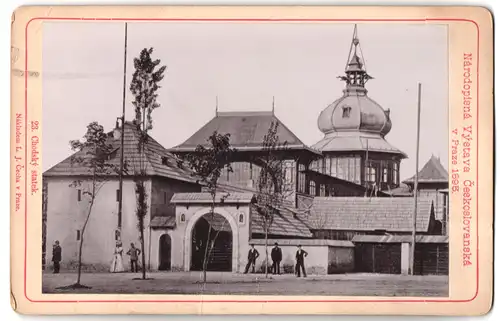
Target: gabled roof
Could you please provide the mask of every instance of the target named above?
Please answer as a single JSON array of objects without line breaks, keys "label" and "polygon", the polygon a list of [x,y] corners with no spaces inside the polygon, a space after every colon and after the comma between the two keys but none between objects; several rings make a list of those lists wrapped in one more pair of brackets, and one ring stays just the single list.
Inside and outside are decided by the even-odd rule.
[{"label": "gabled roof", "polygon": [[[268,233],[270,235],[275,235],[293,237],[309,238],[313,236],[305,221],[301,220],[299,216],[295,215],[295,213],[288,209],[283,208],[279,210],[277,214],[274,215],[272,224],[270,225]],[[250,209],[251,221],[251,233],[264,234],[264,223],[261,215],[259,214],[255,205],[251,205]]]},{"label": "gabled roof", "polygon": [[261,150],[264,137],[267,134],[272,122],[278,122],[278,126],[277,135],[281,144],[287,142],[287,149],[305,149],[320,155],[319,151],[314,151],[306,145],[271,112],[219,112],[216,116],[195,133],[183,143],[169,150],[173,152],[183,152],[194,151],[197,145],[208,146],[208,138],[216,131],[222,134],[230,134],[230,142],[232,147],[240,151],[250,151]]},{"label": "gabled roof", "polygon": [[[150,136],[148,138],[145,149],[145,153],[139,153],[138,146],[139,133],[136,126],[130,122],[125,122],[124,131],[124,159],[128,165],[128,174],[133,176],[134,170],[140,169],[140,163],[145,164],[147,176],[159,176],[179,180],[191,182],[196,182],[196,179],[192,176],[192,172],[185,168],[179,168],[177,158],[166,150],[163,146]],[[71,158],[75,155],[84,155],[85,151],[80,151],[67,158],[46,171],[43,176],[86,176],[90,175],[89,170],[84,164],[72,163]],[[120,161],[120,153],[121,139],[113,137],[113,131],[108,134],[109,143],[112,147],[113,151],[110,155],[109,163],[119,167]]]},{"label": "gabled roof", "polygon": [[[448,183],[449,176],[447,170],[443,166],[438,158],[432,155],[428,162],[424,166],[418,173],[418,183]],[[403,181],[403,183],[413,185],[415,176],[414,174],[412,177]]]},{"label": "gabled roof", "polygon": [[[393,198],[338,197],[315,197],[313,203],[309,219],[309,225],[312,229],[325,230],[338,230],[369,231],[384,230],[390,232],[412,232],[412,218],[414,211],[414,199],[409,197]],[[424,232],[428,231],[431,218],[434,214],[433,202],[431,198],[419,197],[417,209],[417,232]]]}]

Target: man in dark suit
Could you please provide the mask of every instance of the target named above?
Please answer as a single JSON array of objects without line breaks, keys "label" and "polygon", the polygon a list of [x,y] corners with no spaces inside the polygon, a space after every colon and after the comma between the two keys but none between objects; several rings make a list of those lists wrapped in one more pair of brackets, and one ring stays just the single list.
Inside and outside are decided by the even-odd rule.
[{"label": "man in dark suit", "polygon": [[306,251],[302,250],[301,245],[298,245],[298,249],[296,253],[296,265],[295,269],[296,271],[297,277],[300,277],[301,275],[300,270],[301,268],[304,276],[304,277],[308,276],[306,274],[304,263],[305,257],[307,257],[308,253]]},{"label": "man in dark suit", "polygon": [[282,252],[278,245],[278,243],[275,243],[275,247],[272,249],[271,254],[271,258],[273,262],[272,268],[273,270],[273,274],[280,274],[280,263],[282,260]]},{"label": "man in dark suit", "polygon": [[54,245],[53,246],[52,259],[54,267],[54,272],[52,273],[59,273],[60,267],[60,262],[62,259],[62,249],[60,245],[58,240],[56,240]]},{"label": "man in dark suit", "polygon": [[255,268],[256,260],[259,256],[260,255],[258,251],[255,249],[253,244],[251,244],[251,248],[248,253],[248,262],[245,269],[245,274],[247,273],[251,265],[252,267],[252,273],[255,273]]}]

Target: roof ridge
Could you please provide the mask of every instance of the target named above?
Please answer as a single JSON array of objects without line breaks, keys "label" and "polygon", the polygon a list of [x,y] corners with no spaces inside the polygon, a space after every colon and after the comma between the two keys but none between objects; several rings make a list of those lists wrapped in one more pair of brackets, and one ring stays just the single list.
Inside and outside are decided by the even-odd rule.
[{"label": "roof ridge", "polygon": [[218,115],[218,117],[238,116],[269,116],[273,115],[273,112],[271,111],[230,111],[220,112],[219,110]]}]

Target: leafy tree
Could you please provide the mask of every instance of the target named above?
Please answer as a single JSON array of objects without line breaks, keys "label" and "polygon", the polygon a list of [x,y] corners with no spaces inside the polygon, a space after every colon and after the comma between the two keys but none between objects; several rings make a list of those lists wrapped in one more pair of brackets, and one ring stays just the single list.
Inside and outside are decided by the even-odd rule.
[{"label": "leafy tree", "polygon": [[[196,176],[200,178],[201,183],[207,187],[212,199],[210,210],[211,221],[213,222],[215,214],[215,206],[218,196],[221,202],[230,194],[221,195],[218,192],[218,181],[224,169],[232,173],[231,160],[231,156],[237,150],[230,148],[230,134],[221,134],[215,132],[208,138],[209,145],[208,149],[202,145],[198,145],[193,153],[183,156]],[[211,240],[211,231],[212,229],[209,223],[206,246],[204,251],[203,266],[203,285],[206,286],[206,272],[208,263],[218,232],[215,236],[214,240]]]},{"label": "leafy tree", "polygon": [[103,127],[96,122],[91,122],[87,127],[87,131],[82,140],[74,140],[70,141],[71,149],[77,152],[71,158],[71,162],[87,169],[90,179],[84,180],[82,179],[73,181],[70,186],[81,190],[82,197],[82,201],[87,201],[87,214],[81,229],[78,256],[78,271],[76,283],[67,287],[72,288],[89,288],[81,284],[81,275],[83,246],[85,237],[85,233],[93,208],[96,199],[101,189],[113,174],[119,173],[119,167],[108,163],[107,161],[110,154],[113,150],[113,146],[109,142],[107,134],[104,131]]},{"label": "leafy tree", "polygon": [[287,142],[280,143],[278,134],[279,122],[272,122],[262,143],[262,147],[263,155],[257,159],[261,169],[259,175],[257,189],[257,213],[261,216],[265,237],[265,276],[268,277],[268,269],[269,265],[268,258],[268,238],[269,230],[273,223],[275,214],[277,215],[287,197],[291,194],[292,188],[287,184],[286,175],[286,169],[287,161],[283,156],[283,152],[287,150]]},{"label": "leafy tree", "polygon": [[147,202],[148,196],[146,189],[146,175],[147,165],[145,151],[148,140],[148,130],[152,129],[153,122],[152,117],[153,110],[161,106],[157,101],[158,96],[157,91],[161,88],[159,84],[164,77],[166,66],[159,66],[161,61],[159,59],[153,60],[151,56],[153,52],[153,48],[145,48],[140,53],[139,58],[134,58],[134,63],[135,71],[130,86],[130,90],[134,96],[133,104],[135,108],[135,124],[139,134],[138,145],[137,147],[140,155],[139,168],[135,168],[134,182],[137,201],[136,214],[138,220],[137,225],[140,235],[140,239],[142,258],[142,279],[146,279],[145,249],[144,240],[144,233],[145,225],[144,220],[148,212],[148,206]]}]

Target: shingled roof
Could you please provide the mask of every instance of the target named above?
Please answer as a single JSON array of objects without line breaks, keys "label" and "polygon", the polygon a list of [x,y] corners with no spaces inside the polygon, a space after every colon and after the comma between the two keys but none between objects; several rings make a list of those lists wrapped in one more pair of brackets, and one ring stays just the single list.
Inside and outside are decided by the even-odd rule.
[{"label": "shingled roof", "polygon": [[[129,174],[132,175],[135,169],[140,168],[140,163],[145,161],[146,167],[146,174],[150,176],[159,176],[179,180],[191,182],[197,182],[187,167],[179,168],[177,158],[166,150],[163,146],[150,136],[148,138],[145,149],[145,153],[139,153],[137,146],[138,146],[139,133],[136,126],[130,122],[125,122],[124,131],[124,158],[128,165]],[[80,151],[67,158],[46,171],[43,176],[85,176],[89,175],[89,169],[84,164],[72,163],[71,159],[73,155],[84,155],[85,151]],[[121,139],[113,138],[113,132],[108,133],[109,141],[112,146],[113,151],[110,155],[109,163],[118,167],[120,162],[120,153]]]},{"label": "shingled roof", "polygon": [[[309,219],[309,225],[312,229],[333,230],[369,231],[384,230],[390,232],[412,232],[412,216],[414,212],[414,199],[409,197],[393,198],[375,198],[353,197],[316,197],[313,202]],[[430,198],[419,197],[417,209],[417,232],[428,232],[431,218],[434,214],[433,200]]]},{"label": "shingled roof", "polygon": [[[448,183],[449,175],[447,171],[443,166],[440,161],[441,160],[433,155],[429,160],[418,173],[418,183]],[[413,185],[414,181],[415,174],[412,177],[403,181],[403,183]]]},{"label": "shingled roof", "polygon": [[[293,237],[297,237],[308,238],[312,237],[312,234],[306,223],[297,215],[292,211],[288,209],[280,209],[278,213],[273,218],[273,222],[270,226],[268,233],[270,235],[275,235]],[[251,205],[250,209],[251,215],[251,227],[252,233],[259,234],[264,234],[264,226],[262,216],[259,214],[255,205]]]},{"label": "shingled roof", "polygon": [[230,142],[232,147],[240,151],[248,151],[261,150],[264,137],[267,134],[272,122],[278,122],[277,135],[281,144],[287,142],[287,149],[305,149],[320,155],[320,152],[312,150],[305,144],[275,116],[273,112],[219,112],[216,116],[195,133],[183,143],[171,149],[172,152],[185,152],[194,151],[197,145],[208,146],[207,138],[216,131],[223,134],[230,133]]}]

